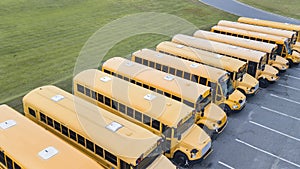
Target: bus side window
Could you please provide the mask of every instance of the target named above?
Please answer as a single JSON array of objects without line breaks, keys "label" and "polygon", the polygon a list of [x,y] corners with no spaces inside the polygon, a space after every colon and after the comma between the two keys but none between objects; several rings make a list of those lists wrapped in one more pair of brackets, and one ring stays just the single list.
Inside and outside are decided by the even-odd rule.
[{"label": "bus side window", "polygon": [[153,68],[154,68],[154,62],[150,61],[148,62],[150,63],[149,66]]},{"label": "bus side window", "polygon": [[253,37],[250,37],[251,40],[257,40]]},{"label": "bus side window", "polygon": [[169,73],[168,72],[168,67],[164,65],[163,66],[163,72]]},{"label": "bus side window", "polygon": [[60,132],[61,132],[61,127],[59,122],[58,124],[58,122],[54,120],[54,128]]},{"label": "bus side window", "polygon": [[176,76],[181,77],[182,77],[183,73],[183,71],[177,69],[176,72]]},{"label": "bus side window", "polygon": [[176,100],[180,102],[181,102],[181,98],[174,95],[172,95],[172,99]]},{"label": "bus side window", "polygon": [[31,115],[35,117],[36,117],[36,112],[32,109],[29,107],[28,108],[30,116]]},{"label": "bus side window", "polygon": [[118,102],[114,100],[112,100],[112,106],[111,106],[113,109],[118,110]]},{"label": "bus side window", "polygon": [[85,92],[86,96],[90,97],[91,93],[91,92],[89,88],[85,88]]},{"label": "bus side window", "polygon": [[199,81],[199,76],[198,75],[194,75],[193,73],[191,81],[192,80],[194,82],[198,83]]},{"label": "bus side window", "polygon": [[134,118],[134,112],[132,108],[128,107],[127,108],[127,115],[133,118]]},{"label": "bus side window", "polygon": [[205,85],[206,85],[207,81],[207,78],[201,77],[200,78],[200,84]]},{"label": "bus side window", "polygon": [[155,130],[156,129],[160,131],[160,122],[156,120],[152,120],[152,126]]},{"label": "bus side window", "polygon": [[191,74],[186,72],[184,72],[184,79],[190,80],[191,78]]},{"label": "bus side window", "polygon": [[98,156],[103,157],[103,148],[102,148],[97,145],[95,145],[95,147],[96,151],[95,151],[97,155],[100,155]]},{"label": "bus side window", "polygon": [[47,124],[52,127],[53,127],[53,122],[52,118],[48,117],[47,118]]},{"label": "bus side window", "polygon": [[14,169],[21,169],[21,168],[18,164],[14,163]]},{"label": "bus side window", "polygon": [[84,93],[84,87],[81,85],[77,84],[77,91],[81,92],[79,93]]},{"label": "bus side window", "polygon": [[94,143],[86,139],[86,148],[92,151],[93,153],[94,151]]},{"label": "bus side window", "polygon": [[135,62],[142,64],[142,59],[138,57],[135,57]]},{"label": "bus side window", "polygon": [[68,137],[69,137],[68,132],[68,128],[63,125],[61,125],[62,127],[62,134]]},{"label": "bus side window", "polygon": [[80,136],[82,135],[77,134],[78,139],[78,143],[84,146],[85,146],[85,141],[84,137]]},{"label": "bus side window", "polygon": [[170,66],[169,70],[170,68],[169,73],[173,75],[175,74],[175,69],[171,67]]},{"label": "bus side window", "polygon": [[156,62],[156,67],[154,67],[158,70],[161,70],[161,64],[157,63]]},{"label": "bus side window", "polygon": [[130,165],[125,162],[122,160],[120,160],[120,165],[121,169],[130,169]]},{"label": "bus side window", "polygon": [[103,103],[103,94],[102,96],[99,92],[98,95],[98,101],[102,103]]},{"label": "bus side window", "polygon": [[119,103],[119,111],[125,114],[126,113],[125,106],[124,104]]},{"label": "bus side window", "polygon": [[46,123],[46,116],[42,113],[40,111],[40,120],[45,123]]},{"label": "bus side window", "polygon": [[111,72],[109,70],[105,69],[104,70],[105,73],[111,74]]},{"label": "bus side window", "polygon": [[77,141],[76,133],[70,129],[69,128],[69,132],[70,138],[74,140],[75,141]]},{"label": "bus side window", "polygon": [[150,126],[150,117],[144,114],[143,115],[143,123],[149,126]]},{"label": "bus side window", "polygon": [[11,159],[7,156],[6,155],[7,169],[13,169],[13,163]]},{"label": "bus side window", "polygon": [[0,151],[0,164],[1,162],[4,166],[5,165],[4,156],[4,152],[2,151]]},{"label": "bus side window", "polygon": [[148,60],[143,59],[143,65],[148,66]]},{"label": "bus side window", "polygon": [[106,105],[110,107],[111,107],[111,99],[107,97],[105,97],[105,105]]}]

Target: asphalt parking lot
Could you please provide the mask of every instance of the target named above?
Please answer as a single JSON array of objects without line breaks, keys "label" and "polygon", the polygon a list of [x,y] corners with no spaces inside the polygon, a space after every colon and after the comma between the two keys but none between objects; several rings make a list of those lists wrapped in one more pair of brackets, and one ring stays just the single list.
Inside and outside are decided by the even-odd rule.
[{"label": "asphalt parking lot", "polygon": [[280,79],[276,83],[272,84],[266,89],[261,89],[255,96],[248,98],[247,105],[242,111],[237,114],[233,114],[229,116],[227,128],[224,131],[213,143],[214,152],[199,164],[195,164],[192,168],[226,169],[286,169],[293,169],[300,168],[300,82],[300,66],[294,66],[281,75]]}]

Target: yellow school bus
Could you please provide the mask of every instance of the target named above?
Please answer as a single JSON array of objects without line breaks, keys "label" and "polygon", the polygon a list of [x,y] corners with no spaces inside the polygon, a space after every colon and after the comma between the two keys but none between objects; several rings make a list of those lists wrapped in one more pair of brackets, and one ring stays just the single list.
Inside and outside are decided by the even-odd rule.
[{"label": "yellow school bus", "polygon": [[222,26],[231,27],[239,29],[247,30],[250,31],[257,32],[274,35],[288,38],[289,42],[292,44],[293,44],[297,41],[297,37],[296,32],[284,30],[273,28],[260,26],[249,24],[237,22],[228,21],[224,20],[220,20],[217,25]]},{"label": "yellow school bus", "polygon": [[250,24],[254,25],[263,26],[274,28],[285,30],[293,31],[296,32],[297,42],[300,42],[300,25],[291,24],[287,23],[275,22],[276,21],[263,20],[254,18],[240,17],[238,20],[238,22]]},{"label": "yellow school bus", "polygon": [[237,37],[225,35],[207,31],[199,30],[195,32],[193,36],[199,38],[225,43],[236,46],[238,46],[250,49],[259,51],[264,52],[267,54],[267,63],[277,69],[277,70],[284,71],[288,68],[289,63],[287,60],[280,56],[276,55],[277,45],[263,42],[246,39],[242,37]]},{"label": "yellow school bus", "polygon": [[[44,86],[33,90],[24,96],[23,103],[24,112],[27,117],[68,142],[95,160],[107,169],[116,168],[122,169],[137,168],[146,168],[159,158],[162,153],[162,138],[143,128],[94,105],[63,90],[54,86]],[[167,160],[162,158],[161,158],[161,160]],[[161,161],[163,165],[165,162]]]},{"label": "yellow school bus", "polygon": [[0,168],[5,169],[81,169],[85,168],[94,169],[105,169],[95,161],[76,149],[48,131],[34,123],[18,112],[6,105],[0,105]]},{"label": "yellow school bus", "polygon": [[212,151],[211,142],[211,138],[198,126],[194,124],[195,114],[194,109],[182,103],[149,90],[101,71],[94,69],[90,69],[81,72],[75,76],[73,80],[74,94],[113,113],[139,125],[160,136],[165,137],[165,150],[164,154],[168,157],[174,159],[175,162],[180,165],[184,165],[192,163],[201,159],[205,159]]},{"label": "yellow school bus", "polygon": [[182,45],[179,45],[176,43],[166,41],[160,43],[156,48],[157,51],[180,58],[203,64],[224,70],[229,72],[233,87],[241,92],[245,95],[254,95],[258,90],[259,83],[257,79],[247,73],[246,74],[247,67],[247,63],[243,61],[223,55],[218,54]]},{"label": "yellow school bus", "polygon": [[247,69],[247,73],[259,80],[259,83],[260,87],[267,87],[269,83],[267,82],[274,82],[278,80],[279,78],[279,71],[272,67],[268,65],[266,65],[267,57],[266,53],[239,47],[218,42],[197,38],[185,35],[180,34],[176,35],[172,38],[173,42],[184,45],[212,52],[225,55],[231,57],[247,62],[248,66]]},{"label": "yellow school bus", "polygon": [[131,58],[136,62],[140,62],[138,58],[142,58],[142,62],[150,61],[149,62],[148,66],[185,79],[207,86],[211,87],[212,99],[213,103],[215,103],[221,107],[222,107],[224,111],[228,113],[234,111],[238,111],[244,108],[246,101],[246,97],[239,91],[234,89],[230,80],[230,76],[226,71],[205,65],[192,62],[171,56],[170,55],[160,54],[158,59],[151,59],[150,54],[146,59],[146,56],[143,58],[139,56],[139,52],[135,52]]},{"label": "yellow school bus", "polygon": [[265,42],[267,43],[276,44],[278,45],[276,52],[277,55],[281,56],[289,61],[291,67],[292,63],[296,64],[300,63],[300,54],[297,52],[292,50],[291,46],[290,46],[288,38],[267,34],[239,29],[229,27],[221,26],[213,26],[211,29],[212,33],[213,32],[239,37],[242,37],[246,39],[248,39]]},{"label": "yellow school bus", "polygon": [[119,57],[115,57],[110,59],[103,63],[102,67],[102,71],[133,83],[155,92],[159,93],[168,97],[181,102],[189,106],[194,108],[197,112],[195,118],[195,123],[205,130],[211,137],[213,134],[217,134],[222,132],[225,127],[227,123],[227,117],[224,111],[220,107],[213,103],[211,103],[211,98],[210,87],[204,86],[179,77],[174,76],[164,72],[148,67],[147,63],[142,64],[136,63],[126,59]]}]

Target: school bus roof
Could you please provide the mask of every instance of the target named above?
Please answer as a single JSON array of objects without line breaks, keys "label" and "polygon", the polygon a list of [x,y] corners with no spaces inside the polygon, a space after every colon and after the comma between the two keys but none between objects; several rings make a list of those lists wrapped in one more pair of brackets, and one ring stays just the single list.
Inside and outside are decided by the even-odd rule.
[{"label": "school bus roof", "polygon": [[[121,158],[128,163],[135,165],[138,158],[155,144],[159,141],[159,137],[151,132],[141,127],[107,111],[82,99],[62,90],[54,86],[44,86],[33,90],[26,95],[23,99],[24,104],[29,104],[34,107],[38,107],[39,110],[55,120],[58,120],[65,125],[79,134],[112,153],[112,154],[121,156]],[[115,131],[111,130],[108,128],[114,121],[114,124],[118,123],[121,127]],[[64,97],[58,101],[54,101],[53,98],[59,95]],[[136,147],[133,149],[130,147]]]},{"label": "school bus roof", "polygon": [[[164,63],[171,62],[168,64],[173,64],[177,63],[176,68],[180,68],[183,70],[187,70],[187,67],[189,72],[193,72],[193,74],[197,74],[205,76],[205,74],[212,79],[217,79],[227,72],[223,72],[224,69],[230,72],[237,72],[244,65],[246,65],[246,62],[233,58],[227,56],[190,47],[167,41],[163,42],[156,46],[157,51],[163,51],[167,53],[174,54],[174,55],[186,58],[186,59],[196,61],[194,62],[188,61],[183,61],[180,59],[176,59],[172,56],[168,56],[164,55],[164,57],[155,59],[158,62],[166,62]],[[197,67],[185,66],[195,64],[195,62],[198,62],[206,65],[201,65],[201,64]],[[169,60],[174,60],[172,62]],[[184,63],[184,65],[181,64]]]},{"label": "school bus roof", "polygon": [[256,32],[250,31],[234,28],[222,26],[214,26],[210,29],[213,31],[217,30],[218,31],[224,31],[229,33],[241,35],[249,37],[254,37],[260,39],[271,41],[273,41],[279,44],[285,44],[283,43],[289,39],[287,38],[278,36],[267,34]]},{"label": "school bus roof", "polygon": [[169,74],[137,63],[131,61],[120,57],[114,57],[104,62],[102,67],[106,69],[116,73],[143,83],[174,95],[193,102],[196,103],[200,96],[205,98],[210,92],[210,87],[209,87],[175,76]]},{"label": "school bus roof", "polygon": [[[99,164],[65,142],[25,117],[18,112],[6,105],[0,105],[0,121],[1,125],[0,132],[0,150],[2,151],[15,161],[19,165],[23,168],[38,169],[62,169],[67,168],[78,169],[87,168],[100,169],[104,169]],[[49,158],[47,158],[40,152],[44,152],[47,150],[55,152],[51,155],[49,152]],[[7,121],[12,119],[14,121]],[[6,125],[3,124],[7,122]],[[57,153],[54,151],[57,150]],[[50,148],[47,147],[54,147]]]},{"label": "school bus roof", "polygon": [[263,20],[254,18],[240,17],[238,20],[238,22],[246,23],[256,25],[266,26],[268,27],[277,28],[285,30],[298,31],[300,31],[300,25],[291,24],[287,23],[275,22],[276,21]]},{"label": "school bus roof", "polygon": [[295,38],[296,36],[296,32],[285,30],[278,29],[274,28],[259,26],[248,24],[237,22],[228,21],[224,20],[220,20],[217,25],[222,26],[232,27],[234,28],[246,30],[268,34],[290,38]]},{"label": "school bus roof", "polygon": [[260,61],[262,57],[266,57],[266,53],[261,52],[244,48],[231,45],[218,42],[212,41],[207,40],[194,37],[181,34],[177,34],[172,38],[172,42],[185,45],[188,46],[205,50],[220,54],[232,56],[256,62]]},{"label": "school bus roof", "polygon": [[[149,116],[158,120],[162,123],[170,127],[177,127],[178,122],[182,119],[189,115],[193,110],[193,109],[187,106],[180,102],[173,100],[162,95],[149,90],[131,83],[95,69],[90,69],[81,72],[74,77],[74,84],[78,83],[82,85],[86,86],[98,92],[113,98],[123,104],[128,105],[133,108],[139,111],[144,113]],[[109,79],[104,81],[103,78]]]},{"label": "school bus roof", "polygon": [[233,45],[247,48],[260,51],[262,52],[271,53],[276,50],[277,46],[278,45],[274,44],[263,42],[253,40],[226,35],[212,32],[200,30],[198,30],[192,35],[198,38],[200,38],[215,41],[229,44]]}]

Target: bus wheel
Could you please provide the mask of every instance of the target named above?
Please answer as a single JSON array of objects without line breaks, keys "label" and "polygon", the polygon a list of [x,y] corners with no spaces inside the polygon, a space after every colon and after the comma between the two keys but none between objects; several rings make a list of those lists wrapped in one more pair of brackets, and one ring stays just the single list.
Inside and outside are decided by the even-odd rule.
[{"label": "bus wheel", "polygon": [[290,69],[293,65],[294,64],[292,60],[291,59],[287,59],[289,63],[289,65]]},{"label": "bus wheel", "polygon": [[220,106],[227,115],[228,115],[232,112],[231,111],[230,107],[226,104],[221,104]]},{"label": "bus wheel", "polygon": [[268,87],[269,83],[267,80],[268,79],[260,78],[259,81],[259,86],[263,88],[264,88]]},{"label": "bus wheel", "polygon": [[189,161],[186,155],[181,152],[176,152],[174,156],[174,160],[177,165],[184,167],[188,167],[189,165]]}]

